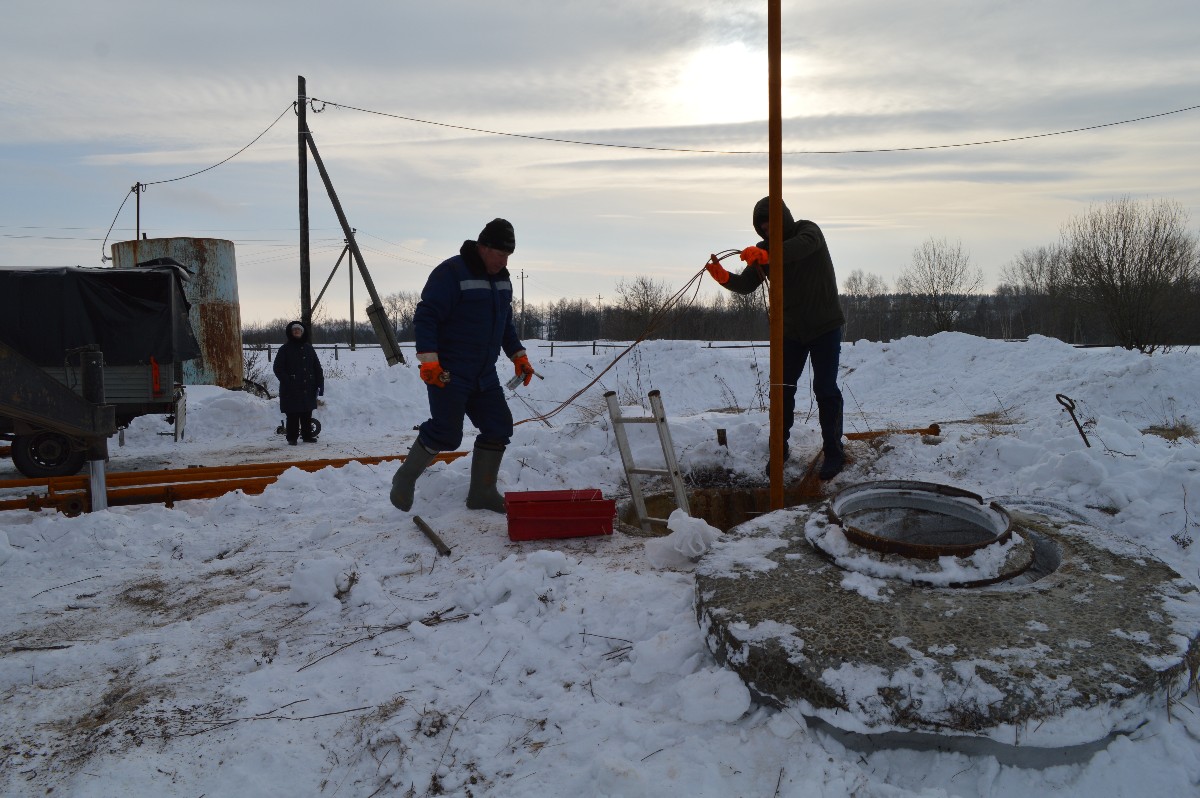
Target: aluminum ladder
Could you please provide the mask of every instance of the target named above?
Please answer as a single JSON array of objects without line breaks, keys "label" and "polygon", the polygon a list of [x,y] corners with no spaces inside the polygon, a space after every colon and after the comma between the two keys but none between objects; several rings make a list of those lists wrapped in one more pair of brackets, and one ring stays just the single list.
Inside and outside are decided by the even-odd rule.
[{"label": "aluminum ladder", "polygon": [[[650,517],[647,511],[639,475],[653,475],[670,477],[677,507],[690,516],[690,511],[687,494],[678,465],[673,444],[667,424],[666,416],[659,390],[653,390],[648,395],[652,415],[637,417],[623,416],[614,391],[609,391],[604,394],[634,506],[643,533],[651,534],[654,524],[666,528],[669,519]],[[653,423],[657,429],[665,460],[666,468],[638,468],[633,461],[628,438],[624,425],[632,423]]]}]

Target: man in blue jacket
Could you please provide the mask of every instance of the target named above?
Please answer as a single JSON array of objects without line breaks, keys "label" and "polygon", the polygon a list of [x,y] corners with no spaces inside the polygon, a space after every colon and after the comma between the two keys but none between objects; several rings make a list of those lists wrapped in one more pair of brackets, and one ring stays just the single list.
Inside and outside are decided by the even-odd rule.
[{"label": "man in blue jacket", "polygon": [[514,227],[507,221],[496,217],[483,228],[476,241],[465,240],[457,255],[439,264],[429,276],[414,314],[415,340],[421,379],[426,383],[431,417],[420,426],[417,440],[393,478],[390,499],[397,508],[407,512],[413,504],[415,481],[439,452],[456,449],[462,441],[465,417],[480,431],[474,443],[470,485],[466,503],[469,508],[506,512],[504,500],[496,488],[499,466],[513,431],[513,420],[494,365],[502,348],[527,386],[535,373],[512,322],[512,285],[506,262],[515,249]]}]

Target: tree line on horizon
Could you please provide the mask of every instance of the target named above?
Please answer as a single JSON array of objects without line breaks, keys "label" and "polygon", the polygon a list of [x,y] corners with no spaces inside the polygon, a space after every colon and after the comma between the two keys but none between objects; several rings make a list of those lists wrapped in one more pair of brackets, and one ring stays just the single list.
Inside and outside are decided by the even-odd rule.
[{"label": "tree line on horizon", "polygon": [[[930,238],[914,249],[910,263],[891,288],[883,278],[856,268],[840,279],[841,299],[846,318],[844,340],[887,340],[954,330],[987,338],[1017,339],[1039,334],[1079,345],[1110,345],[1150,353],[1163,348],[1200,343],[1200,244],[1183,207],[1171,200],[1136,201],[1125,197],[1095,207],[1062,225],[1058,242],[1022,251],[1002,271],[1000,285],[990,294],[978,293],[984,279],[960,241]],[[580,298],[514,307],[514,321],[522,338],[558,341],[661,339],[720,341],[769,339],[766,288],[745,296],[726,291],[662,311],[674,293],[664,282],[641,276],[617,282],[614,301],[606,305]],[[313,343],[350,344],[378,343],[369,323],[326,318],[314,317]],[[398,341],[413,341],[412,318],[420,292],[401,291],[381,298]],[[277,345],[288,320],[280,319],[261,325],[243,325],[244,345]]]}]

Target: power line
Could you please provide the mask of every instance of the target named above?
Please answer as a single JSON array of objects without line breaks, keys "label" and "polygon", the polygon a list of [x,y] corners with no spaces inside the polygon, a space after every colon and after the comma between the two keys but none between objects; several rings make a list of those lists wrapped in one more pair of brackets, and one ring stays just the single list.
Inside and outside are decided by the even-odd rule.
[{"label": "power line", "polygon": [[[665,152],[701,154],[743,155],[768,155],[768,151],[756,150],[726,150],[662,147],[642,145],[608,143],[506,132],[428,120],[373,110],[312,98],[309,103],[322,102],[322,109],[327,106],[406,121],[482,134],[572,145]],[[783,155],[833,155],[904,152],[969,147],[1013,142],[1078,133],[1139,122],[1200,109],[1200,104],[1188,107],[1129,119],[1058,131],[995,139],[958,143],[884,148],[833,150],[805,150],[785,151]]]},{"label": "power line", "polygon": [[125,196],[114,217],[113,221],[105,235],[102,244],[102,263],[105,259],[104,249],[115,225],[120,213],[131,194],[137,193],[152,185],[158,185],[182,180],[202,174],[226,163],[244,152],[256,143],[279,122],[288,111],[294,109],[295,103],[290,103],[268,126],[246,145],[228,157],[207,167],[183,176],[146,183],[136,183]]},{"label": "power line", "polygon": [[256,143],[280,121],[286,113],[294,107],[294,103],[290,103],[273,122],[246,145],[228,157],[207,167],[183,176],[140,184],[144,187],[179,181],[190,178],[211,170],[226,163],[244,152]]}]

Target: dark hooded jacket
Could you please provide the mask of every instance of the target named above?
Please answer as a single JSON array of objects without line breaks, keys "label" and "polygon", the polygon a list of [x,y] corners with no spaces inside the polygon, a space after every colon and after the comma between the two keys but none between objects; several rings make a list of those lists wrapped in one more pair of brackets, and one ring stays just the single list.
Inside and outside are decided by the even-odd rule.
[{"label": "dark hooded jacket", "polygon": [[291,321],[285,328],[285,343],[280,347],[273,364],[274,373],[278,379],[280,410],[285,413],[308,413],[316,409],[318,393],[323,394],[324,384],[323,370],[314,348],[309,341],[309,332],[306,328],[300,340],[292,339],[290,332],[294,325],[303,325],[298,321]]},{"label": "dark hooded jacket", "polygon": [[[823,233],[816,223],[808,220],[795,221],[785,203],[783,207],[783,338],[806,342],[844,325],[845,321],[839,300],[833,263]],[[741,294],[751,293],[761,285],[768,275],[769,265],[750,265],[738,274],[732,274],[723,287]],[[755,231],[766,240],[766,225],[769,215],[769,197],[764,197],[755,206],[752,219]],[[763,240],[757,246],[769,250],[769,241]]]},{"label": "dark hooded jacket", "polygon": [[499,384],[495,366],[500,350],[510,357],[525,348],[517,335],[512,319],[512,282],[507,268],[494,275],[489,275],[478,253],[477,242],[469,240],[464,242],[458,255],[445,260],[430,273],[414,313],[415,346],[418,354],[436,352],[441,366],[452,374],[454,380],[469,380],[481,390]]}]

